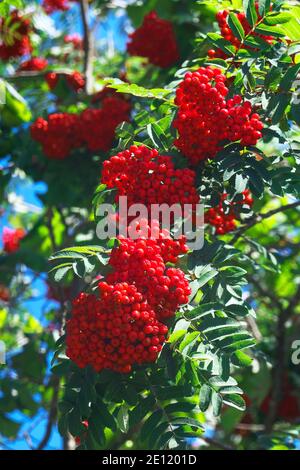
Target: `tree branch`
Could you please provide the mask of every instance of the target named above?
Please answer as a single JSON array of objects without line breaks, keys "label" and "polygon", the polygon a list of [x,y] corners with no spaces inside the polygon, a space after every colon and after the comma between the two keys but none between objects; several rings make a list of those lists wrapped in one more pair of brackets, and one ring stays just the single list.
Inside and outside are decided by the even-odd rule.
[{"label": "tree branch", "polygon": [[57,409],[59,390],[59,378],[54,376],[53,379],[53,393],[49,411],[48,420],[45,433],[37,448],[37,450],[43,450],[44,448],[47,444],[51,436],[53,426],[55,422],[57,415]]},{"label": "tree branch", "polygon": [[300,201],[296,201],[296,202],[285,205],[270,211],[266,213],[258,214],[257,214],[250,218],[250,219],[247,224],[246,224],[238,229],[238,230],[233,237],[230,243],[232,245],[247,231],[255,225],[263,221],[264,220],[269,218],[278,213],[284,212],[290,209],[296,208],[300,206]]},{"label": "tree branch", "polygon": [[80,3],[80,9],[83,29],[84,37],[83,43],[84,49],[84,68],[85,86],[85,90],[88,95],[92,93],[93,79],[93,55],[94,57],[93,48],[93,39],[89,28],[88,17],[88,0],[80,0],[79,5]]}]

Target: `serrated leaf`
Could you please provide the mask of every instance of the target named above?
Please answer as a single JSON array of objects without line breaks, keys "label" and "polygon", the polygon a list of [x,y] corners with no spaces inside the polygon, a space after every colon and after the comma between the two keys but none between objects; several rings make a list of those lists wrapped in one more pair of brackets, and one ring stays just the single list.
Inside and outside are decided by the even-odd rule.
[{"label": "serrated leaf", "polygon": [[125,433],[128,431],[129,427],[129,409],[127,404],[123,404],[120,408],[117,415],[116,419],[117,419],[118,426],[121,431],[121,432]]},{"label": "serrated leaf", "polygon": [[190,418],[181,417],[173,420],[172,419],[172,424],[176,426],[177,425],[185,425],[198,428],[199,429],[204,429],[202,424],[198,421],[196,419]]},{"label": "serrated leaf", "polygon": [[195,331],[193,332],[187,333],[185,337],[181,343],[180,343],[179,347],[179,351],[182,352],[183,352],[184,349],[193,342],[194,342],[199,335],[199,332]]},{"label": "serrated leaf", "polygon": [[266,24],[272,26],[274,25],[288,23],[293,17],[290,13],[286,12],[271,12],[265,17],[264,22]]},{"label": "serrated leaf", "polygon": [[100,81],[110,88],[114,89],[120,93],[130,94],[137,97],[148,98],[165,99],[166,96],[170,95],[171,91],[163,88],[159,88],[147,89],[141,86],[134,84],[130,84],[121,80],[113,78],[108,78]]},{"label": "serrated leaf", "polygon": [[269,12],[271,3],[271,0],[258,0],[258,10],[260,15],[263,16],[264,16],[264,14]]},{"label": "serrated leaf", "polygon": [[207,315],[215,312],[216,311],[222,311],[224,307],[224,305],[220,303],[216,302],[209,302],[211,303],[201,304],[193,309],[193,310],[185,312],[185,317],[189,320],[194,321],[199,319]]},{"label": "serrated leaf", "polygon": [[156,410],[148,417],[143,426],[140,435],[142,441],[146,441],[148,437],[152,430],[157,426],[158,426],[162,419],[163,415],[163,411],[161,410]]},{"label": "serrated leaf", "polygon": [[231,407],[235,408],[241,411],[245,411],[246,407],[246,404],[244,400],[241,395],[237,394],[228,394],[223,397],[223,402]]},{"label": "serrated leaf", "polygon": [[223,37],[216,33],[209,33],[208,32],[207,37],[210,43],[217,48],[221,49],[226,55],[233,56],[235,55],[235,48],[230,42],[225,40]]},{"label": "serrated leaf", "polygon": [[258,19],[255,6],[255,0],[243,0],[243,8],[246,15],[247,19],[249,23],[252,27],[256,24]]},{"label": "serrated leaf", "polygon": [[168,338],[168,342],[170,343],[174,343],[184,336],[186,334],[186,330],[176,330],[178,331],[174,331]]},{"label": "serrated leaf", "polygon": [[300,63],[293,66],[290,66],[282,78],[280,82],[280,89],[287,91],[289,91],[295,81],[296,80],[300,70]]},{"label": "serrated leaf", "polygon": [[203,384],[200,390],[200,400],[199,404],[201,411],[205,412],[208,408],[211,400],[212,394],[212,388],[206,384]]},{"label": "serrated leaf", "polygon": [[60,282],[65,276],[72,268],[72,263],[63,263],[49,271],[49,274],[54,273],[53,277],[56,282]]},{"label": "serrated leaf", "polygon": [[212,401],[213,415],[216,416],[216,417],[220,415],[222,407],[223,401],[222,396],[218,393],[214,391],[213,390],[212,396],[211,403]]},{"label": "serrated leaf", "polygon": [[235,13],[230,13],[228,19],[228,24],[235,37],[239,39],[241,41],[244,39],[245,35],[245,33],[243,27]]}]

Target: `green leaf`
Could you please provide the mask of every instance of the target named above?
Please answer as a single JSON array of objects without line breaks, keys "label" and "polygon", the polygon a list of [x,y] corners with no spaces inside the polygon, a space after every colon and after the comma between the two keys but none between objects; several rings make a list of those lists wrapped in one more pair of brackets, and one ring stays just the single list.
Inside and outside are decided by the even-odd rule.
[{"label": "green leaf", "polygon": [[195,270],[195,276],[197,277],[198,285],[198,289],[205,285],[206,284],[218,274],[218,271],[210,265],[206,265],[206,266],[197,267]]},{"label": "green leaf", "polygon": [[103,424],[105,426],[113,431],[116,431],[116,423],[115,419],[111,413],[108,410],[106,406],[103,402],[100,401],[99,400],[95,406],[95,411],[98,412],[102,420]]},{"label": "green leaf", "polygon": [[212,394],[212,400],[213,413],[216,417],[220,415],[222,407],[223,401],[221,394],[218,393],[214,391]]},{"label": "green leaf", "polygon": [[249,312],[248,308],[244,305],[235,304],[231,304],[229,305],[228,305],[224,308],[225,312],[231,314],[235,316],[239,316],[243,317],[249,314]]},{"label": "green leaf", "polygon": [[205,412],[208,408],[211,400],[212,394],[212,388],[206,384],[203,384],[200,390],[200,402],[199,404],[201,411]]},{"label": "green leaf", "polygon": [[116,417],[118,426],[121,431],[121,432],[125,433],[128,431],[129,427],[129,412],[128,414],[129,409],[127,404],[123,404],[120,408]]},{"label": "green leaf", "polygon": [[290,102],[291,97],[287,94],[280,94],[272,97],[269,104],[268,111],[272,111],[271,117],[272,121],[272,124],[278,124],[281,120],[284,115],[287,108]]},{"label": "green leaf", "polygon": [[246,405],[244,399],[238,394],[226,394],[223,398],[223,402],[228,405],[241,411],[245,411],[246,407]]},{"label": "green leaf", "polygon": [[228,19],[228,24],[235,37],[237,38],[241,41],[244,39],[245,35],[245,33],[243,27],[235,13],[230,13]]},{"label": "green leaf", "polygon": [[157,410],[148,417],[143,426],[140,435],[142,441],[146,441],[152,430],[161,422],[163,415],[163,411],[161,410]]},{"label": "green leaf", "polygon": [[170,343],[174,343],[184,336],[186,334],[186,330],[176,330],[178,331],[174,331],[168,338],[168,342]]},{"label": "green leaf", "polygon": [[[219,393],[223,394],[221,395],[236,394],[243,394],[243,390],[236,386],[224,386],[219,389]],[[223,400],[224,402],[224,397]]]},{"label": "green leaf", "polygon": [[227,381],[229,379],[230,375],[230,361],[228,356],[227,355],[223,355],[220,360],[220,377],[225,381]]},{"label": "green leaf", "polygon": [[49,260],[52,261],[57,259],[66,258],[66,259],[71,258],[71,259],[78,258],[85,258],[85,255],[95,255],[98,253],[108,253],[108,250],[103,247],[95,245],[90,246],[86,245],[88,246],[74,246],[67,248],[65,248],[53,254],[49,257]]},{"label": "green leaf", "polygon": [[78,436],[83,432],[85,428],[82,423],[81,418],[79,411],[79,409],[75,408],[67,415],[68,417],[68,428],[70,432],[73,436]]},{"label": "green leaf", "polygon": [[172,419],[172,424],[176,426],[177,425],[185,425],[193,427],[200,429],[204,429],[202,424],[198,421],[196,419],[190,418],[181,417],[173,420]]},{"label": "green leaf", "polygon": [[70,361],[66,360],[65,360],[60,363],[56,365],[53,366],[51,370],[53,374],[54,374],[61,377],[68,373],[70,369]]},{"label": "green leaf", "polygon": [[[280,89],[287,91],[289,91],[295,81],[296,80],[300,70],[300,63],[293,66],[290,66],[287,71],[284,75],[280,83]],[[299,88],[299,83],[298,86]]]},{"label": "green leaf", "polygon": [[171,91],[163,88],[159,88],[147,89],[141,86],[134,84],[130,84],[118,79],[112,78],[108,78],[100,81],[101,83],[109,87],[114,89],[118,92],[128,94],[139,97],[146,98],[165,99],[166,96],[170,95]]},{"label": "green leaf", "polygon": [[285,36],[285,34],[283,31],[280,26],[276,27],[275,26],[271,26],[264,24],[261,23],[260,25],[255,28],[255,32],[264,35],[271,35],[275,37],[281,38]]},{"label": "green leaf", "polygon": [[260,15],[263,16],[270,10],[271,0],[258,0],[258,10]]},{"label": "green leaf", "polygon": [[64,414],[60,416],[58,420],[58,429],[59,433],[63,436],[66,436],[68,432],[68,415],[66,414]]},{"label": "green leaf", "polygon": [[271,12],[265,17],[264,22],[266,24],[271,26],[274,25],[288,23],[293,17],[290,13],[286,12],[279,13],[277,12]]},{"label": "green leaf", "polygon": [[186,402],[178,402],[176,403],[172,403],[168,405],[164,408],[166,413],[168,414],[179,413],[188,413],[192,411],[195,407],[196,406],[194,403]]},{"label": "green leaf", "polygon": [[182,342],[180,343],[179,350],[181,352],[189,345],[194,342],[199,335],[199,332],[195,331],[187,334],[186,335]]},{"label": "green leaf", "polygon": [[251,357],[242,351],[239,350],[234,353],[235,358],[239,365],[246,367],[248,367],[252,364],[253,360]]},{"label": "green leaf", "polygon": [[215,302],[211,302],[209,303],[203,304],[196,307],[193,310],[185,312],[184,316],[189,320],[194,321],[199,319],[207,315],[215,312],[216,311],[222,311],[224,307],[223,304]]},{"label": "green leaf", "polygon": [[256,24],[258,19],[255,6],[255,0],[243,0],[243,8],[246,15],[247,19],[249,23],[252,27]]},{"label": "green leaf", "polygon": [[223,37],[216,33],[209,33],[208,32],[207,37],[210,43],[215,47],[220,49],[226,54],[229,56],[234,56],[235,54],[235,48],[230,42],[225,40]]}]

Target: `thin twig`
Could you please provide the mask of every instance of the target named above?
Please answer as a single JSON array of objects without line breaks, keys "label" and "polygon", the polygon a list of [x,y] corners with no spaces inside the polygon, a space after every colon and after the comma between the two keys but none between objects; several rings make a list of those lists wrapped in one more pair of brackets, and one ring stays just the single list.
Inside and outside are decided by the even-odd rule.
[{"label": "thin twig", "polygon": [[80,9],[84,36],[83,40],[84,52],[84,65],[85,89],[86,92],[89,96],[92,92],[93,84],[93,40],[92,35],[89,28],[88,17],[88,13],[89,9],[88,0],[80,0],[79,5],[80,3]]},{"label": "thin twig", "polygon": [[57,414],[58,397],[59,393],[59,378],[54,376],[53,379],[53,393],[50,405],[50,408],[48,416],[48,420],[44,436],[40,442],[37,448],[37,450],[43,450],[49,441],[49,440],[51,436],[53,426],[56,420]]},{"label": "thin twig", "polygon": [[300,206],[300,201],[296,201],[296,202],[285,205],[270,211],[266,213],[263,213],[257,214],[250,218],[250,219],[247,224],[243,225],[235,234],[232,239],[230,243],[232,245],[247,231],[254,226],[259,223],[266,219],[267,219],[279,213],[287,211],[287,210],[296,208]]}]

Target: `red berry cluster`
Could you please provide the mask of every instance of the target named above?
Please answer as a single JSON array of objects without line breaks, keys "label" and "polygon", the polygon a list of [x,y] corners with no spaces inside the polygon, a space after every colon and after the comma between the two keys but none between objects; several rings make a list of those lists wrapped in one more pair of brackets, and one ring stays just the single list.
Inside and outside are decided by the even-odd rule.
[{"label": "red berry cluster", "polygon": [[168,328],[157,320],[154,312],[135,286],[125,282],[112,285],[102,282],[99,283],[100,299],[93,295],[81,293],[73,303],[72,317],[67,323],[66,330],[67,336],[66,343],[67,347],[66,354],[71,359],[81,368],[91,364],[95,370],[109,369],[119,372],[126,373],[130,372],[132,365],[155,361],[168,332]]},{"label": "red berry cluster", "polygon": [[252,198],[249,190],[242,191],[243,199],[240,201],[231,203],[229,208],[224,209],[224,202],[227,198],[227,194],[225,193],[221,196],[221,200],[217,206],[208,210],[205,215],[205,222],[215,227],[217,234],[222,235],[228,233],[236,228],[236,218],[238,217],[237,208],[238,205],[247,205],[251,207],[253,203],[253,199]]},{"label": "red berry cluster", "polygon": [[61,160],[67,158],[72,150],[80,146],[81,142],[77,132],[79,115],[64,113],[54,113],[56,114],[49,115],[47,120],[40,117],[31,125],[31,137],[42,144],[43,151],[48,158]]},{"label": "red berry cluster", "polygon": [[30,20],[22,15],[15,9],[7,18],[0,18],[0,59],[4,60],[8,60],[11,58],[17,58],[30,53],[32,49],[29,35],[31,31],[31,27]]},{"label": "red berry cluster", "polygon": [[83,90],[85,83],[85,82],[84,78],[80,72],[76,71],[75,71],[71,73],[62,73],[58,74],[55,72],[50,72],[46,74],[45,78],[50,90],[54,90],[56,87],[58,83],[60,77],[62,77],[66,79],[67,83],[75,92],[79,92]]},{"label": "red berry cluster", "polygon": [[64,159],[70,156],[71,151],[78,148],[86,147],[91,151],[106,151],[110,148],[114,138],[116,128],[118,124],[129,119],[130,104],[122,99],[108,98],[103,100],[101,109],[96,109],[88,108],[80,114],[58,113],[49,115],[47,120],[40,117],[31,126],[31,137],[42,144],[44,153],[48,158],[59,159]]},{"label": "red berry cluster", "polygon": [[80,368],[91,364],[97,372],[106,368],[125,373],[130,372],[133,364],[141,364],[155,361],[166,339],[168,328],[163,322],[175,314],[180,305],[186,304],[191,290],[182,270],[165,266],[170,261],[176,262],[180,254],[186,253],[187,249],[184,239],[175,241],[164,231],[160,231],[158,222],[152,227],[154,235],[150,237],[150,227],[145,219],[135,227],[143,234],[146,229],[146,236],[142,235],[134,239],[120,237],[118,246],[111,251],[110,266],[113,270],[108,276],[106,282],[100,281],[98,285],[99,297],[82,293],[73,303],[73,315],[67,323],[67,354]]},{"label": "red berry cluster", "polygon": [[27,71],[41,71],[45,69],[48,65],[48,61],[46,59],[38,57],[32,57],[32,58],[21,63],[18,69],[18,71],[22,72]]},{"label": "red berry cluster", "polygon": [[5,285],[1,284],[0,284],[0,300],[4,302],[8,302],[10,298],[10,291]]},{"label": "red berry cluster", "polygon": [[70,2],[75,2],[79,0],[43,0],[42,5],[44,9],[47,14],[51,14],[56,11],[67,11],[70,7],[69,1]]},{"label": "red berry cluster", "polygon": [[163,68],[169,67],[179,60],[179,52],[172,24],[170,21],[164,20],[158,17],[158,15],[153,11],[148,14],[144,17],[143,24],[130,35],[130,39],[127,45],[127,50],[129,54],[148,58],[150,63]]},{"label": "red berry cluster", "polygon": [[79,131],[85,144],[90,151],[95,151],[99,150],[104,151],[108,151],[112,144],[115,134],[115,129],[121,122],[129,120],[131,105],[129,102],[121,97],[108,97],[103,99],[101,109],[88,108],[80,114],[80,127]]},{"label": "red berry cluster", "polygon": [[21,228],[15,229],[11,229],[7,227],[4,227],[2,236],[3,246],[3,250],[7,253],[11,253],[16,252],[19,248],[21,239],[23,239],[25,235],[25,231]]},{"label": "red berry cluster", "polygon": [[227,100],[228,90],[226,86],[226,78],[219,69],[215,69],[211,67],[201,67],[197,72],[188,72],[176,91],[176,103],[179,108],[178,113],[173,125],[178,130],[179,136],[175,141],[175,145],[188,157],[192,164],[196,164],[200,161],[210,158],[214,158],[224,145],[224,141],[239,141],[243,145],[255,145],[262,136],[261,131],[263,127],[258,114],[253,113],[252,104],[247,101],[242,102],[242,97],[237,95]]},{"label": "red berry cluster", "polygon": [[[113,249],[110,260],[110,265],[115,270],[108,276],[107,281],[113,284],[117,282],[127,282],[135,285],[155,311],[159,320],[163,320],[173,316],[180,305],[187,303],[190,291],[188,282],[183,273],[180,269],[172,268],[168,268],[165,264],[171,261],[176,262],[179,255],[186,253],[188,249],[183,238],[176,241],[159,231],[158,223],[152,222],[152,228],[148,227],[146,219],[136,228],[141,230],[141,236],[136,239],[120,237],[120,242],[119,246]],[[148,231],[144,237],[144,230]]]},{"label": "red berry cluster", "polygon": [[161,204],[165,203],[170,206],[173,204],[195,204],[199,202],[199,197],[195,185],[195,172],[189,169],[175,169],[171,157],[159,155],[157,150],[152,149],[142,146],[131,146],[129,149],[119,153],[104,162],[101,182],[107,185],[108,188],[117,188],[117,198],[120,196],[127,196],[128,200],[128,206],[137,203],[143,203],[149,210],[152,204]]},{"label": "red berry cluster", "polygon": [[65,44],[72,44],[74,48],[74,49],[81,50],[83,46],[83,41],[82,37],[78,34],[69,34],[64,37],[64,40]]}]

